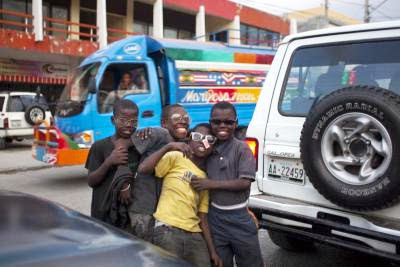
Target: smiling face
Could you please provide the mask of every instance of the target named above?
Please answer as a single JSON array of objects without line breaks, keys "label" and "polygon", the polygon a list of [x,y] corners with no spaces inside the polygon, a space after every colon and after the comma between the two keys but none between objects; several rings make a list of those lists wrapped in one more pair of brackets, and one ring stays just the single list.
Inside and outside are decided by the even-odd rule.
[{"label": "smiling face", "polygon": [[[192,138],[191,138],[188,144],[192,149],[194,153],[195,156],[199,158],[204,158],[208,157],[211,153],[213,149],[213,144],[212,144],[208,142],[203,139],[200,141],[193,141]],[[207,127],[203,126],[199,126],[194,129],[193,132],[196,132],[202,134],[203,136],[210,135],[211,135],[211,132]]]},{"label": "smiling face", "polygon": [[135,132],[137,125],[138,117],[138,113],[137,109],[122,109],[117,112],[111,119],[115,127],[117,136],[123,138],[130,138],[131,135]]},{"label": "smiling face", "polygon": [[237,119],[235,114],[233,110],[229,109],[221,109],[217,108],[212,112],[210,120],[211,124],[212,130],[213,135],[217,137],[220,142],[222,142],[226,141],[232,137],[236,128],[237,124]]},{"label": "smiling face", "polygon": [[166,128],[174,139],[177,140],[185,139],[187,137],[190,120],[188,113],[181,107],[174,107],[169,110],[167,118],[163,119],[162,123],[162,127]]}]

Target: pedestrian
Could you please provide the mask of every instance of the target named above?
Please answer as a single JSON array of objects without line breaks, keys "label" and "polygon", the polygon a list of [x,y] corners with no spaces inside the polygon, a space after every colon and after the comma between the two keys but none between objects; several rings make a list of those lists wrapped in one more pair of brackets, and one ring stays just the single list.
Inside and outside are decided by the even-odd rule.
[{"label": "pedestrian", "polygon": [[[181,105],[176,104],[167,106],[162,110],[161,119],[161,124],[162,128],[147,128],[138,132],[132,136],[132,142],[140,153],[143,159],[162,148],[165,145],[173,141],[183,141],[187,138],[190,119],[186,111]],[[152,174],[144,174],[138,173],[134,180],[133,191],[133,200],[129,210],[129,215],[131,223],[132,234],[148,241],[152,241],[152,233],[154,226],[154,221],[153,214],[156,208],[158,199],[161,189],[161,181]],[[190,149],[185,153],[190,154]]]},{"label": "pedestrian", "polygon": [[[194,176],[205,179],[206,175],[205,171],[206,159],[211,152],[216,138],[211,135],[211,127],[207,124],[199,124],[193,130],[190,135],[190,140],[188,145],[182,142],[171,142],[147,158],[139,165],[138,173],[152,173],[155,169],[155,176],[163,179],[162,189],[159,201],[154,216],[156,220],[153,239],[154,244],[159,246],[173,253],[198,267],[206,266],[210,266],[210,259],[215,266],[222,266],[222,263],[215,250],[208,227],[207,216],[209,201],[209,195],[207,190],[202,190],[198,192],[190,186],[190,179]],[[191,158],[181,152],[189,150],[185,146],[189,146],[193,153]]]},{"label": "pedestrian", "polygon": [[247,144],[235,138],[234,134],[237,124],[237,115],[234,106],[228,102],[219,102],[213,106],[211,110],[210,121],[212,132],[217,138],[217,142],[214,147],[214,151],[207,160],[207,173],[208,179],[201,179],[194,177],[191,181],[191,185],[197,190],[210,190],[210,209],[208,214],[208,218],[211,232],[216,250],[223,262],[223,267],[233,267],[233,257],[238,267],[258,267],[263,266],[263,262],[258,237],[258,232],[256,224],[248,212],[247,206],[251,183],[255,180],[256,165],[255,160]]},{"label": "pedestrian", "polygon": [[[136,173],[140,158],[140,154],[133,145],[132,147],[130,138],[135,131],[137,126],[138,116],[138,107],[134,102],[127,100],[120,100],[114,106],[111,120],[115,128],[115,134],[111,136],[97,141],[91,146],[85,167],[88,171],[88,185],[93,188],[91,208],[91,216],[124,229],[129,222],[128,207],[132,200],[131,190],[133,174]],[[122,175],[123,179],[117,180],[113,179],[117,171],[120,166],[126,166],[125,169],[130,169],[128,175]],[[122,217],[115,217],[115,212],[119,213]]]}]

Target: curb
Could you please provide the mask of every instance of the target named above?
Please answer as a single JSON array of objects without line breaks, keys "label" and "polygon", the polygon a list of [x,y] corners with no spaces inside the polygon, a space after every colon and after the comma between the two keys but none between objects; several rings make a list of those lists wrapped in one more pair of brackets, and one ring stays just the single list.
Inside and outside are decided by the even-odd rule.
[{"label": "curb", "polygon": [[45,165],[41,166],[37,166],[25,167],[21,167],[5,169],[0,169],[0,174],[12,174],[20,172],[34,171],[44,169],[55,167],[56,166],[50,165]]}]

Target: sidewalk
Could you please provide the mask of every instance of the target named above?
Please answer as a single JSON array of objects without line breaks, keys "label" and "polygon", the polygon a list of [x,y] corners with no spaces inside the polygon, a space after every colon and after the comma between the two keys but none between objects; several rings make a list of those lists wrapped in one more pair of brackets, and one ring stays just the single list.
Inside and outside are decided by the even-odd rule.
[{"label": "sidewalk", "polygon": [[21,142],[17,142],[9,144],[7,148],[3,150],[0,150],[0,173],[12,173],[21,171],[38,170],[36,169],[51,168],[52,165],[41,162],[37,160],[32,157],[31,148],[31,140],[25,140]]}]

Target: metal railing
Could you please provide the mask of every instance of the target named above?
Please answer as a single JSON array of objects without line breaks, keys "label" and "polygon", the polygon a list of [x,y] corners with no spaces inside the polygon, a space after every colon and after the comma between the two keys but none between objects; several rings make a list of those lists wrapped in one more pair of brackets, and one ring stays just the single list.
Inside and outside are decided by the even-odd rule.
[{"label": "metal railing", "polygon": [[[14,20],[12,20],[0,19],[0,26],[1,24],[3,28],[15,28],[13,27],[22,28],[25,32],[29,32],[29,30],[33,29],[33,23],[32,25],[33,16],[31,15],[19,12],[11,11],[3,9],[0,9],[0,15],[7,15],[12,16],[18,18],[23,18],[24,22],[18,22]],[[7,27],[7,26],[11,26],[12,27]]]},{"label": "metal railing", "polygon": [[[67,39],[71,39],[73,35],[80,37],[87,37],[91,41],[97,41],[97,27],[93,25],[73,22],[65,20],[58,19],[47,17],[43,17],[43,29],[45,35],[52,35],[55,33],[63,33]],[[89,33],[81,32],[81,28],[89,29]],[[65,26],[63,27],[56,27],[57,24]],[[78,27],[78,31],[74,30]]]},{"label": "metal railing", "polygon": [[115,41],[122,39],[130,35],[138,35],[141,33],[134,32],[130,32],[119,29],[113,28],[107,28],[108,36],[108,41],[112,42]]}]

